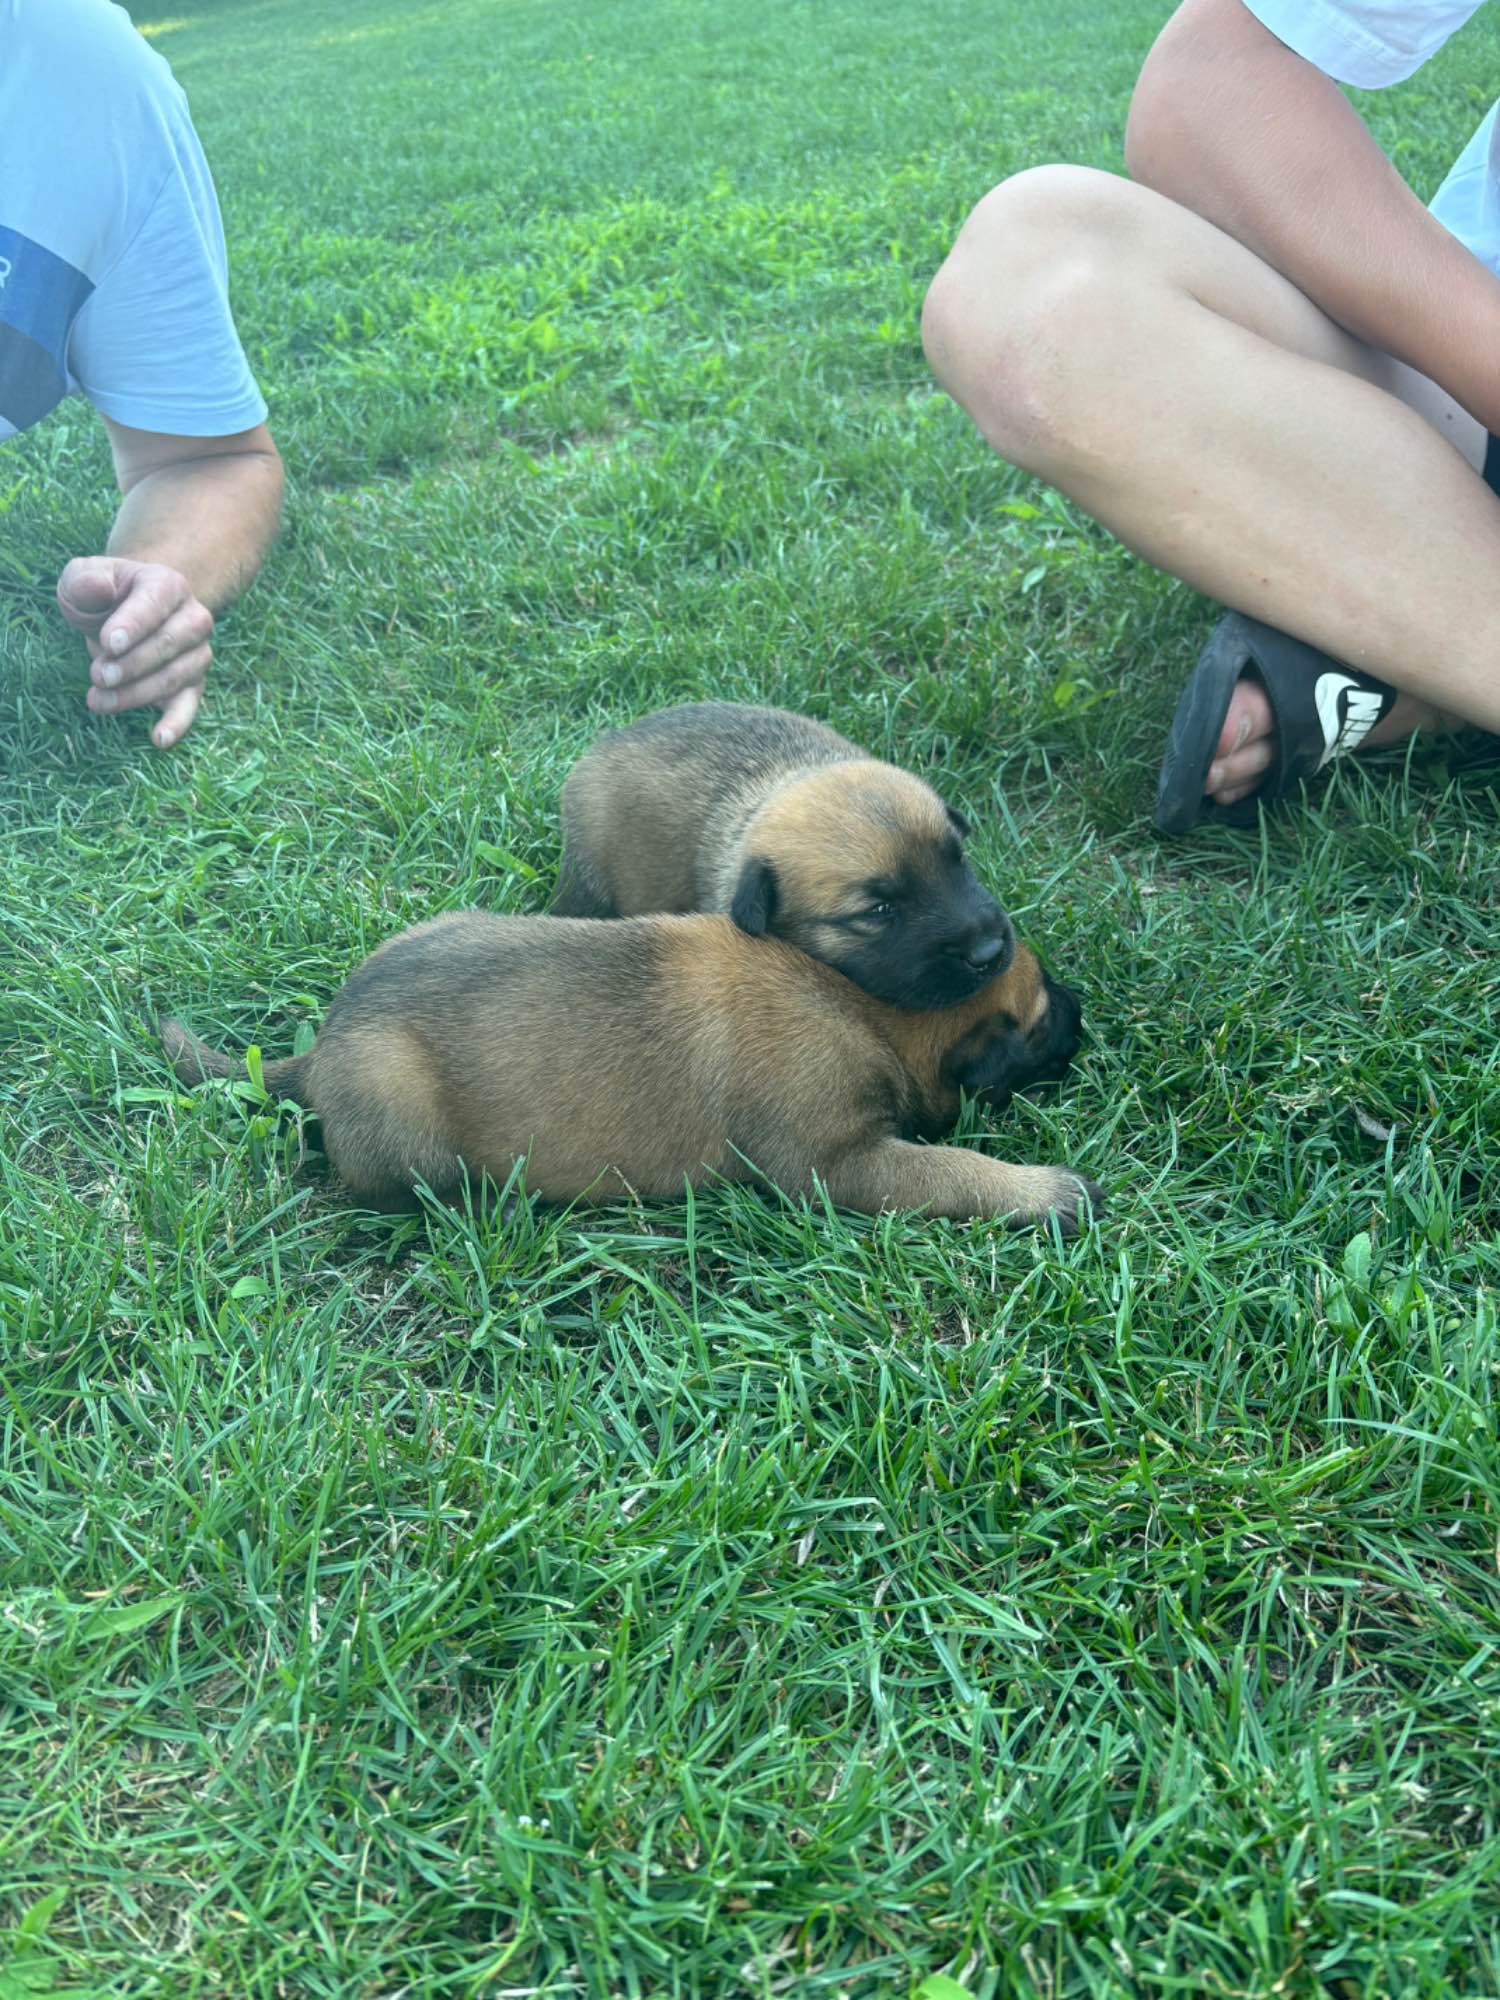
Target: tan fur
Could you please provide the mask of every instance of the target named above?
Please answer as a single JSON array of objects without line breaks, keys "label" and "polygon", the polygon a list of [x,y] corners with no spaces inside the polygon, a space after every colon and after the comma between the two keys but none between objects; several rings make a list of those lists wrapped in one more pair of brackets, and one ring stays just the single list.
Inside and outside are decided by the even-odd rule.
[{"label": "tan fur", "polygon": [[[911,1208],[952,1216],[1058,1217],[1066,1228],[1097,1191],[1066,1170],[1005,1164],[965,1150],[912,1143],[948,1128],[959,1109],[958,1075],[1001,1095],[1065,1063],[1076,1042],[1077,1006],[1021,946],[1007,972],[970,1001],[933,1013],[888,1008],[801,953],[772,939],[749,939],[721,916],[678,916],[607,922],[458,913],[406,931],[370,956],[335,999],[313,1050],[264,1069],[268,1087],[317,1113],[327,1153],[355,1196],[385,1206],[402,1204],[416,1181],[450,1195],[468,1172],[502,1183],[523,1156],[528,1188],[550,1200],[606,1200],[626,1191],[665,1198],[714,1180],[757,1182],[804,1194],[819,1180],[836,1202],[857,1209]],[[243,1071],[166,1019],[162,1039],[183,1081]]]},{"label": "tan fur", "polygon": [[[955,1004],[985,982],[1004,960],[974,972],[963,963],[967,948],[986,936],[1009,951],[1009,922],[962,858],[963,823],[922,779],[867,755],[820,723],[781,710],[708,702],[664,710],[602,737],[568,775],[561,802],[564,849],[554,910],[561,915],[598,917],[697,911],[730,913],[744,929],[782,937],[893,1004],[915,1007]],[[878,882],[898,883],[899,920],[862,924],[862,913],[885,899],[871,888]]]}]

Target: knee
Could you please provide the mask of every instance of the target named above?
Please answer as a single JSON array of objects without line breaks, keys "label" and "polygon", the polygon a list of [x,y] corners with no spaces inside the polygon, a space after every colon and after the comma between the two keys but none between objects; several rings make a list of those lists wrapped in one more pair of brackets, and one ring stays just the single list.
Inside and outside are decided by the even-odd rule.
[{"label": "knee", "polygon": [[1110,329],[1118,314],[1130,198],[1139,191],[1115,177],[1088,169],[1054,166],[1028,170],[997,186],[973,210],[926,294],[922,317],[923,346],[937,380],[973,417],[990,443],[1004,456],[1033,470],[1048,471],[1080,427],[1087,392],[1107,363]]}]

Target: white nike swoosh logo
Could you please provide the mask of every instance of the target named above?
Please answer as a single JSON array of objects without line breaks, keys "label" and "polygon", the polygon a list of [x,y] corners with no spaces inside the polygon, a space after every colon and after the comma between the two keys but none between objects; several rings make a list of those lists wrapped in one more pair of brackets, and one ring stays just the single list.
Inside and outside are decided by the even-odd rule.
[{"label": "white nike swoosh logo", "polygon": [[[1315,769],[1320,770],[1336,756],[1354,750],[1381,715],[1384,704],[1381,695],[1361,689],[1354,679],[1345,674],[1325,672],[1319,675],[1314,688],[1314,702],[1324,740],[1324,750]],[[1347,700],[1341,713],[1341,699],[1347,696]]]}]

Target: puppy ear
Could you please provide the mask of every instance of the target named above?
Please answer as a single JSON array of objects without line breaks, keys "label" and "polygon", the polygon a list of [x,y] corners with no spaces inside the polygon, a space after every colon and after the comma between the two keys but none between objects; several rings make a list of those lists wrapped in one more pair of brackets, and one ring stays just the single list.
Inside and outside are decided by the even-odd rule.
[{"label": "puppy ear", "polygon": [[729,913],[734,924],[750,936],[761,936],[767,931],[776,906],[777,894],[776,876],[772,864],[765,859],[752,858],[744,864],[733,895]]},{"label": "puppy ear", "polygon": [[949,1050],[940,1072],[946,1085],[1002,1103],[1027,1076],[1024,1043],[1013,1016],[998,1012],[984,1020]]},{"label": "puppy ear", "polygon": [[950,824],[961,839],[967,839],[972,831],[971,824],[965,815],[953,807],[945,805],[945,811]]}]

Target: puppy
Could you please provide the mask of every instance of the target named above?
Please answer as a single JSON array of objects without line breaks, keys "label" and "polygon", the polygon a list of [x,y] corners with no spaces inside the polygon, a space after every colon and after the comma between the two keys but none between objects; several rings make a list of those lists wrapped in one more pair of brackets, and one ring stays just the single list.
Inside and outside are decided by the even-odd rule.
[{"label": "puppy", "polygon": [[828,727],[782,710],[707,701],[663,710],[601,738],[571,771],[561,795],[564,849],[554,910],[561,915],[610,918],[655,912],[723,911],[749,936],[771,933],[834,968],[877,998],[911,1010],[950,1007],[984,988],[1009,962],[1014,940],[1008,918],[976,879],[962,851],[968,823],[920,779],[862,753]]},{"label": "puppy", "polygon": [[[805,1194],[817,1176],[835,1202],[856,1210],[910,1209],[950,1217],[1005,1216],[1024,1223],[1055,1213],[1066,1230],[1098,1190],[1060,1168],[1008,1165],[965,1149],[914,1144],[951,1126],[962,1089],[996,1098],[1064,1070],[1080,1040],[1078,1001],[1019,946],[1007,970],[964,1004],[924,1014],[888,1007],[778,939],[752,940],[722,916],[671,916],[606,922],[464,912],[441,917],[398,935],[361,964],[334,1000],[313,1048],[301,1057],[264,1064],[267,1089],[307,1105],[320,1119],[326,1152],[354,1196],[377,1207],[407,1206],[418,1180],[443,1197],[460,1187],[465,1171],[502,1183],[524,1155],[529,1190],[553,1201],[680,1196],[686,1183],[753,1182]],[[213,1052],[166,1018],[161,1037],[182,1081],[244,1073],[243,1061]]]}]

